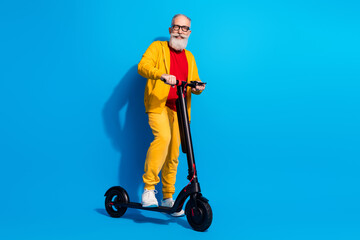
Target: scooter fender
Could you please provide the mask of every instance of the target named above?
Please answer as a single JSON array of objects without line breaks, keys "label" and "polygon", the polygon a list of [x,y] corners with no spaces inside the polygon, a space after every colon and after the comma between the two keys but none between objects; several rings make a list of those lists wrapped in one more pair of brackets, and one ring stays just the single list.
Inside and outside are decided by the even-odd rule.
[{"label": "scooter fender", "polygon": [[110,188],[109,188],[104,195],[105,196],[107,196],[108,193],[113,190],[125,191],[125,192],[127,191],[123,188],[119,186],[114,186]]},{"label": "scooter fender", "polygon": [[202,196],[197,198],[200,199],[205,202],[209,202],[210,201],[206,198]]}]

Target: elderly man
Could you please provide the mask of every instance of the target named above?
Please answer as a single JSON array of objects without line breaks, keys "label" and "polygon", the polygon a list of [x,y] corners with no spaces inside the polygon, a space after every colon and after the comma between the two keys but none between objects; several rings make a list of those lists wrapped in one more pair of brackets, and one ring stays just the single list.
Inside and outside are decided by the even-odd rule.
[{"label": "elderly man", "polygon": [[[146,112],[148,114],[149,124],[154,135],[154,139],[149,148],[146,156],[143,179],[145,185],[142,197],[142,207],[158,207],[158,202],[155,196],[155,186],[160,180],[158,176],[161,170],[161,175],[163,198],[160,206],[173,207],[174,201],[172,197],[175,191],[175,185],[178,162],[180,139],[175,100],[177,99],[176,87],[170,85],[176,84],[176,80],[187,81],[200,81],[197,68],[194,57],[188,50],[185,50],[191,32],[190,27],[191,23],[191,19],[182,14],[177,14],[172,19],[171,26],[169,29],[170,37],[170,41],[156,41],[151,44],[144,54],[138,65],[138,71],[140,75],[148,79],[145,90],[144,100]],[[205,86],[199,86],[187,92],[187,105],[190,118],[191,98],[191,93],[199,94],[204,90]],[[174,216],[183,216],[185,211],[181,210],[182,211],[172,214]]]}]

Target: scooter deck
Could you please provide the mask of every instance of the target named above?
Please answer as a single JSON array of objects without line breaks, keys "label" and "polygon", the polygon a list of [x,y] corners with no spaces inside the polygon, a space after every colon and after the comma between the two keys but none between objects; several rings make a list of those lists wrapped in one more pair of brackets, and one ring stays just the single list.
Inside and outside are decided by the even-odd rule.
[{"label": "scooter deck", "polygon": [[175,208],[173,211],[171,207],[164,207],[160,206],[156,207],[143,207],[141,203],[130,202],[128,203],[124,203],[116,204],[117,206],[122,207],[132,208],[146,210],[152,211],[163,212],[170,213],[175,212]]}]

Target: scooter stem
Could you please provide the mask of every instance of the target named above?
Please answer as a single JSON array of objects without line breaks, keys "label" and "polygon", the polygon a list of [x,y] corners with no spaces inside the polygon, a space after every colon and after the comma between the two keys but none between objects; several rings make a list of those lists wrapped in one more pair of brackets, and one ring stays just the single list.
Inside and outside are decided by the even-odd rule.
[{"label": "scooter stem", "polygon": [[185,153],[187,157],[188,167],[188,172],[189,174],[187,178],[190,180],[192,179],[193,181],[197,182],[197,174],[195,170],[195,161],[192,140],[190,130],[189,118],[188,116],[187,105],[185,100],[184,93],[185,91],[182,89],[186,86],[187,82],[182,82],[182,84],[178,86],[177,85],[177,90],[178,98],[176,101],[176,105],[180,132],[182,149],[183,153]]}]

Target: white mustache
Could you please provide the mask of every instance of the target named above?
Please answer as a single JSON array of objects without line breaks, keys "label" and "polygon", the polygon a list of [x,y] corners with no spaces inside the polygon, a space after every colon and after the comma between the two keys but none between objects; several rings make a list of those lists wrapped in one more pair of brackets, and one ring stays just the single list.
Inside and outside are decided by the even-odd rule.
[{"label": "white mustache", "polygon": [[171,33],[171,37],[178,37],[179,36],[184,39],[187,39],[189,36],[183,34],[177,33]]}]

